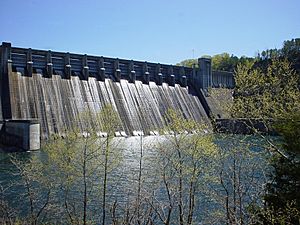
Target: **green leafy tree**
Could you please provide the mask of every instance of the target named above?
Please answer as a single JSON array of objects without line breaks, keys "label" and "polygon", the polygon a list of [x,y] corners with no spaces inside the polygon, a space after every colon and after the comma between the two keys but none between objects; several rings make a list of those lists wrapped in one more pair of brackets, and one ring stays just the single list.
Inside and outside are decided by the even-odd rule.
[{"label": "green leafy tree", "polygon": [[283,46],[281,49],[269,49],[265,50],[258,54],[256,63],[257,67],[259,67],[266,70],[271,60],[275,58],[286,59],[291,63],[292,68],[296,70],[299,74],[300,70],[300,38],[295,38],[297,39],[293,39],[284,41]]},{"label": "green leafy tree", "polygon": [[294,69],[299,73],[300,73],[300,38],[298,38],[294,39],[285,41],[281,50],[281,56],[287,58],[288,60],[291,64]]},{"label": "green leafy tree", "polygon": [[[235,117],[256,118],[262,119],[269,127],[271,126],[284,138],[282,146],[268,137],[260,134],[269,144],[267,148],[271,150],[273,155],[271,163],[275,171],[270,174],[271,182],[267,187],[266,202],[266,206],[262,212],[263,224],[299,224],[299,206],[299,194],[297,194],[299,187],[299,150],[298,146],[299,134],[298,130],[299,126],[300,96],[299,85],[299,76],[286,59],[272,58],[268,63],[266,68],[259,69],[255,64],[243,65],[238,65],[236,72],[236,85],[234,101],[232,109],[232,113]],[[292,212],[296,215],[288,214]]]},{"label": "green leafy tree", "polygon": [[[267,187],[268,191],[265,197],[266,203],[269,210],[267,215],[276,218],[277,215],[282,215],[278,221],[273,224],[281,224],[280,220],[284,221],[284,224],[300,224],[300,218],[300,178],[300,112],[296,112],[291,115],[287,115],[287,118],[278,122],[275,126],[277,131],[280,133],[283,138],[283,148],[287,154],[288,158],[281,157],[280,155],[274,155],[271,164],[275,170],[271,177],[271,181]],[[286,214],[286,218],[282,216]]]},{"label": "green leafy tree", "polygon": [[[255,60],[256,59],[244,56],[243,56],[239,58],[239,57],[232,55],[228,53],[220,53],[222,54],[217,54],[211,57],[206,55],[201,57],[210,58],[212,59],[212,69],[215,71],[225,71],[234,72],[234,71],[239,63],[241,64],[245,64],[250,62],[254,62]],[[195,66],[196,68],[198,67],[198,63],[197,59],[187,59],[175,64],[180,66],[191,67]]]},{"label": "green leafy tree", "polygon": [[112,107],[113,106],[106,106],[97,116],[99,121],[101,121],[101,130],[103,131],[107,134],[106,137],[105,143],[104,158],[104,171],[103,186],[102,207],[102,224],[105,225],[106,223],[106,214],[107,206],[106,202],[108,175],[108,173],[110,169],[109,163],[111,163],[114,148],[112,148],[112,139],[114,136],[114,132],[116,131],[120,124],[119,118],[118,118],[117,114]]},{"label": "green leafy tree", "polygon": [[[163,200],[155,201],[151,204],[156,214],[163,224],[194,224],[195,215],[199,200],[198,195],[202,184],[206,182],[205,177],[211,172],[218,150],[216,146],[212,141],[212,136],[204,132],[205,128],[201,125],[189,120],[184,119],[181,114],[173,110],[168,110],[166,117],[166,125],[164,132],[169,133],[164,142],[158,148],[159,154],[157,159],[159,180],[163,185],[164,195]],[[197,133],[193,135],[187,133],[188,130]]]},{"label": "green leafy tree", "polygon": [[[39,157],[36,154],[26,160],[21,160],[21,156],[15,155],[11,156],[11,161],[16,168],[16,173],[20,178],[20,180],[16,180],[14,187],[19,187],[19,190],[22,190],[23,194],[19,197],[24,200],[21,205],[22,208],[17,208],[21,206],[16,207],[20,212],[24,210],[23,207],[29,209],[28,213],[25,209],[25,213],[26,217],[23,219],[26,221],[25,223],[33,225],[39,224],[43,222],[43,218],[47,211],[51,203],[51,199],[53,192],[53,186],[50,180],[43,175],[47,172],[47,167]],[[19,220],[20,224],[23,224],[24,221]],[[19,218],[15,218],[15,222],[17,222]]]},{"label": "green leafy tree", "polygon": [[228,71],[233,72],[239,60],[238,57],[231,55],[230,57],[229,53],[221,53],[223,54],[218,54],[213,56],[212,59],[212,69],[215,70]]},{"label": "green leafy tree", "polygon": [[[61,190],[56,194],[63,196],[63,206],[67,221],[72,224],[81,224],[96,223],[95,216],[92,211],[96,214],[100,214],[96,209],[102,209],[102,224],[105,224],[106,219],[107,203],[107,187],[109,179],[109,175],[113,168],[117,166],[120,160],[120,156],[113,145],[112,140],[114,133],[119,125],[119,120],[116,113],[111,106],[105,106],[98,114],[94,115],[87,111],[81,114],[77,124],[81,124],[80,130],[77,126],[65,133],[64,137],[55,136],[46,144],[44,148],[48,156],[49,174],[49,178],[54,176],[57,185],[56,190]],[[100,131],[105,132],[105,138],[101,138],[96,135]],[[61,198],[56,204],[61,205]],[[99,197],[101,192],[103,198]],[[102,203],[98,204],[101,199]]]},{"label": "green leafy tree", "polygon": [[213,191],[208,192],[209,199],[213,200],[211,205],[216,204],[207,213],[204,223],[207,224],[251,224],[255,219],[257,215],[252,215],[248,209],[254,204],[262,204],[262,198],[264,191],[264,185],[266,184],[267,178],[265,174],[268,165],[265,152],[262,151],[263,147],[263,140],[249,136],[223,135],[218,137],[219,154],[216,172],[216,178],[211,180],[209,186]]},{"label": "green leafy tree", "polygon": [[195,66],[198,67],[198,64],[197,59],[188,59],[181,61],[182,62],[175,64],[179,66],[191,67]]},{"label": "green leafy tree", "polygon": [[234,117],[255,118],[269,119],[272,118],[274,119],[285,118],[285,115],[296,111],[300,110],[300,93],[298,87],[298,83],[299,77],[294,70],[291,69],[290,63],[286,60],[273,59],[266,72],[265,73],[258,68],[254,68],[254,64],[242,65],[241,64],[237,67],[235,79],[236,85],[234,95],[234,102],[232,112]]}]

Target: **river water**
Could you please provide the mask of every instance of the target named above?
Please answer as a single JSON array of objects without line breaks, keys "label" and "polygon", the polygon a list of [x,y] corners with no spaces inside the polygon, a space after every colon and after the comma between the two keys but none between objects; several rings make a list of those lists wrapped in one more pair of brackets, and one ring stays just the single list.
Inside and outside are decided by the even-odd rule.
[{"label": "river water", "polygon": [[[114,151],[109,156],[107,176],[106,205],[106,224],[126,224],[147,224],[150,218],[154,224],[162,224],[162,218],[166,218],[170,203],[172,204],[171,224],[178,224],[178,205],[180,201],[178,162],[177,154],[173,154],[172,136],[147,136],[141,137],[115,138],[112,143]],[[263,140],[255,136],[244,136],[214,135],[212,139],[215,149],[206,145],[199,147],[203,153],[198,154],[197,174],[194,189],[194,208],[193,221],[197,224],[224,224],[226,219],[226,199],[228,200],[230,209],[239,207],[240,211],[235,210],[234,214],[238,219],[242,214],[243,220],[247,220],[247,207],[251,204],[261,204],[261,199],[267,179],[266,174],[269,170],[267,163],[268,155]],[[48,165],[50,156],[42,150],[35,152],[15,153],[0,153],[1,206],[15,218],[28,218],[30,214],[30,199],[25,185],[26,177],[30,180],[31,196],[33,200],[34,214],[35,216],[47,200],[47,191],[51,188],[49,202],[41,213],[38,221],[51,224],[55,223],[62,224],[70,223],[70,214],[74,221],[82,221],[83,215],[84,182],[82,174],[82,157],[71,158],[71,160],[78,160],[74,167],[63,167],[64,160],[61,165],[52,162]],[[87,162],[87,218],[91,224],[100,224],[102,220],[104,161],[105,152],[102,147],[97,153],[100,157],[95,157]],[[183,171],[182,175],[184,216],[187,221],[190,199],[190,185],[193,163],[197,157],[183,150]],[[28,169],[32,174],[21,173],[11,159],[17,160],[19,166]],[[52,169],[43,171],[45,165]],[[169,197],[166,187],[167,183],[169,188]],[[214,149],[208,154],[207,149]],[[69,208],[66,210],[66,201]],[[3,211],[0,215],[4,217]]]}]

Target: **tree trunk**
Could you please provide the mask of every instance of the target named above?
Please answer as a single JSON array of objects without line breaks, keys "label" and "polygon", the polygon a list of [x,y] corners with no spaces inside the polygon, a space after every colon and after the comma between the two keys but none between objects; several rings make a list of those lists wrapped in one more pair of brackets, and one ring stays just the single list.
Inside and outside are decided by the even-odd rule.
[{"label": "tree trunk", "polygon": [[180,225],[184,225],[184,220],[183,215],[184,217],[183,204],[183,180],[182,182],[183,176],[183,171],[182,167],[183,165],[181,153],[179,149],[176,151],[178,152],[179,164],[179,201],[178,205],[179,209],[179,219]]},{"label": "tree trunk", "polygon": [[107,180],[107,168],[108,162],[109,146],[109,138],[107,135],[106,144],[105,156],[104,169],[104,173],[103,190],[103,194],[102,211],[102,225],[105,225],[106,209],[106,196]]},{"label": "tree trunk", "polygon": [[140,142],[141,140],[140,153],[139,167],[138,182],[138,191],[137,195],[138,193],[137,200],[137,223],[140,224],[141,224],[140,217],[140,206],[141,190],[141,184],[142,168],[143,151],[143,141],[142,136],[141,134],[141,138]]},{"label": "tree trunk", "polygon": [[87,151],[86,153],[87,149],[86,149],[87,147],[85,144],[84,150],[83,167],[83,177],[84,187],[84,191],[83,208],[83,224],[86,225],[87,217],[87,189],[86,172],[86,163]]}]

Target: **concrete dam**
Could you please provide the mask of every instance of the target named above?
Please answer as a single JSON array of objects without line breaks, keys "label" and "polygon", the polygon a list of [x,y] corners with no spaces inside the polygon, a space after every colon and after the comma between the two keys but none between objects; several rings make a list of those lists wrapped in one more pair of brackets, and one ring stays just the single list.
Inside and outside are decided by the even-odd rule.
[{"label": "concrete dam", "polygon": [[[210,123],[209,114],[209,106],[205,99],[205,93],[208,88],[221,86],[230,88],[234,86],[233,74],[222,74],[211,71],[211,60],[207,58],[198,59],[199,66],[194,68],[113,58],[39,50],[12,47],[10,43],[3,43],[0,47],[1,54],[0,87],[0,121],[27,121],[36,120],[40,125],[40,134],[42,139],[46,139],[52,134],[63,134],[65,130],[72,127],[75,121],[81,125],[77,118],[83,112],[87,111],[92,114],[99,112],[106,105],[111,105],[116,111],[121,122],[119,129],[119,134],[124,136],[136,135],[138,131],[144,134],[154,134],[165,125],[164,115],[169,108],[180,111],[185,118],[201,122]],[[88,123],[94,123],[91,119]]]}]

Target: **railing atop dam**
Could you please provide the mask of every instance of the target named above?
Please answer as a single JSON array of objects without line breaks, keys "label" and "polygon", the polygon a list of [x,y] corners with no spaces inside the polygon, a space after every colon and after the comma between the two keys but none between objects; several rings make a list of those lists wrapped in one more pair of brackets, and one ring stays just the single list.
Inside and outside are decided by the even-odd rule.
[{"label": "railing atop dam", "polygon": [[98,80],[103,81],[106,77],[118,82],[121,79],[126,79],[133,83],[136,79],[148,84],[150,80],[160,84],[164,82],[174,86],[175,82],[183,86],[187,86],[187,77],[191,77],[193,72],[192,68],[180,66],[168,65],[163,64],[113,58],[85,55],[40,50],[11,47],[9,43],[3,43],[2,46],[5,46],[8,60],[12,63],[13,70],[23,73],[26,76],[32,76],[32,72],[40,72],[46,77],[51,78],[53,74],[60,75],[65,79],[70,79],[71,76],[79,76],[79,79],[86,80],[90,77],[94,77]]},{"label": "railing atop dam", "polygon": [[[53,74],[60,75],[65,79],[70,79],[71,76],[79,76],[79,79],[86,80],[90,77],[94,77],[98,80],[103,81],[106,77],[118,81],[121,79],[127,79],[133,83],[136,79],[148,84],[151,80],[160,85],[163,81],[173,86],[176,82],[182,86],[188,86],[188,80],[192,80],[196,74],[200,72],[204,81],[207,74],[207,80],[198,84],[203,88],[206,82],[208,87],[217,87],[234,88],[234,80],[233,73],[224,71],[213,71],[208,68],[203,68],[208,59],[200,59],[199,64],[201,68],[197,69],[188,67],[155,63],[130,60],[115,58],[77,54],[67,52],[67,53],[26,48],[11,47],[11,43],[2,43],[1,47],[1,59],[7,59],[12,65],[13,70],[20,72],[26,76],[32,76],[33,71],[41,73],[46,77],[50,78]],[[211,61],[208,66],[211,67]]]}]

